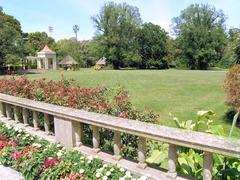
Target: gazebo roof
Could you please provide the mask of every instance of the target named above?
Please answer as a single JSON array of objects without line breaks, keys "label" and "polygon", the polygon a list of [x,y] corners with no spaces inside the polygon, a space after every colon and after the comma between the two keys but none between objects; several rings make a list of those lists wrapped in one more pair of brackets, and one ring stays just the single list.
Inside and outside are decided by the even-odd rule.
[{"label": "gazebo roof", "polygon": [[99,59],[96,64],[101,65],[105,65],[106,63],[106,59],[107,58],[103,57]]},{"label": "gazebo roof", "polygon": [[71,56],[67,55],[68,56],[65,56],[61,62],[58,63],[61,65],[74,65],[78,64],[78,62],[74,60]]},{"label": "gazebo roof", "polygon": [[50,49],[46,44],[45,46],[42,50],[37,53],[38,54],[57,54],[55,52]]}]

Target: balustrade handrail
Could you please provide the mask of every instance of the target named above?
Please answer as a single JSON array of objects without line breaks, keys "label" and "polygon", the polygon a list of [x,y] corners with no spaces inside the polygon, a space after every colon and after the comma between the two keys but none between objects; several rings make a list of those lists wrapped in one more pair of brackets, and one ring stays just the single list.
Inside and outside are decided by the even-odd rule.
[{"label": "balustrade handrail", "polygon": [[189,131],[171,127],[162,126],[154,124],[146,123],[134,120],[124,119],[107,115],[70,108],[46,103],[18,97],[8,95],[0,93],[0,102],[2,102],[16,106],[29,109],[40,112],[45,113],[52,115],[56,117],[60,117],[68,120],[75,121],[92,125],[102,128],[127,133],[138,136],[171,144],[183,146],[208,152],[214,153],[240,158],[240,141],[236,139],[222,137],[200,132]]}]

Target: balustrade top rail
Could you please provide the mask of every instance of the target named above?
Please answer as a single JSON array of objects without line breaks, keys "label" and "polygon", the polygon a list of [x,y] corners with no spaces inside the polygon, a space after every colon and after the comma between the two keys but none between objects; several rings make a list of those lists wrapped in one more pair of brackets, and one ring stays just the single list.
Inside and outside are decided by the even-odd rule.
[{"label": "balustrade top rail", "polygon": [[226,138],[205,133],[189,131],[176,128],[169,127],[146,123],[133,120],[125,119],[120,118],[81,110],[65,107],[55,105],[17,97],[12,96],[0,93],[0,101],[6,103],[40,112],[45,113],[58,117],[64,118],[69,120],[76,121],[108,129],[131,134],[163,142],[182,146],[214,153],[240,158],[240,140]]}]

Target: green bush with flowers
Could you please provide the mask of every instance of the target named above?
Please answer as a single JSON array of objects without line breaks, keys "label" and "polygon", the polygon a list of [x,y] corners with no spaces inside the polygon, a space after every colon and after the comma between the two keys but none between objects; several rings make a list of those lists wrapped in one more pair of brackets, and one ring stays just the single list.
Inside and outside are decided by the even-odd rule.
[{"label": "green bush with flowers", "polygon": [[72,180],[89,179],[87,180],[96,179],[102,180],[115,179],[115,180],[122,179],[128,180],[133,179],[139,179],[143,180],[147,178],[144,176],[139,178],[133,177],[131,173],[123,168],[119,168],[113,165],[105,164],[97,157],[90,156],[86,156],[80,153],[76,150],[67,151],[62,145],[50,143],[44,139],[40,139],[27,133],[21,129],[16,129],[11,126],[0,123],[0,164],[6,166],[10,166],[16,170],[22,173],[25,179],[31,180],[32,179],[40,179],[44,180],[51,179]]}]

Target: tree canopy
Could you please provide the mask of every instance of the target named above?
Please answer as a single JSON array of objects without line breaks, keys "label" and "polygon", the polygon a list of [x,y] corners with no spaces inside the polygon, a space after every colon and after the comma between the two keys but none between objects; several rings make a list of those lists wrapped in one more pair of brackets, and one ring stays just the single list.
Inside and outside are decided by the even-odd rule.
[{"label": "tree canopy", "polygon": [[92,17],[94,24],[97,29],[97,35],[101,45],[103,49],[104,56],[106,56],[109,62],[112,63],[115,69],[126,66],[130,66],[140,61],[141,58],[138,52],[137,42],[136,38],[136,34],[137,28],[139,28],[142,22],[139,11],[137,7],[131,6],[125,3],[121,4],[117,4],[113,2],[109,2],[104,5],[98,15]]},{"label": "tree canopy", "polygon": [[159,68],[168,68],[168,63],[165,57],[167,54],[167,41],[168,39],[167,32],[158,25],[155,25],[151,23],[145,23],[139,30],[138,39],[140,50],[141,58],[142,60],[140,64],[140,68],[149,68],[152,66]]},{"label": "tree canopy", "polygon": [[180,16],[173,19],[173,23],[174,31],[179,43],[179,48],[181,49],[183,58],[184,58],[187,66],[191,69],[208,69],[210,63],[221,61],[226,43],[225,24],[226,17],[221,10],[216,10],[215,8],[208,5],[202,5],[196,4],[190,6],[186,9],[182,11]]},{"label": "tree canopy", "polygon": [[0,67],[6,65],[6,61],[7,57],[14,57],[19,59],[22,58],[22,50],[20,45],[22,44],[22,32],[20,22],[17,20],[12,16],[8,15],[1,11],[0,12]]}]

